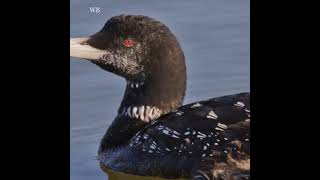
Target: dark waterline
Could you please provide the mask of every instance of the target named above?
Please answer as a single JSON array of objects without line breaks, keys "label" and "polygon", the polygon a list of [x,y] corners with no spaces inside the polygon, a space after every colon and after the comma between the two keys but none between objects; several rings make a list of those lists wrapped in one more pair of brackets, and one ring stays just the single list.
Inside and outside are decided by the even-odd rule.
[{"label": "dark waterline", "polygon": [[[136,1],[128,0],[71,0],[71,37],[90,35],[98,31],[110,17],[120,14],[140,14],[149,16],[161,21],[167,25],[178,38],[186,56],[188,83],[184,104],[203,99],[246,91],[250,90],[250,49],[250,28],[249,0],[202,0],[198,1],[184,0],[167,1],[143,0]],[[96,157],[100,139],[115,116],[124,91],[125,81],[118,77],[102,70],[89,62],[72,59],[70,76],[71,92],[71,132],[70,136],[71,144],[71,162],[70,166],[71,172],[71,180],[106,180],[106,175],[99,167]],[[98,14],[90,13],[89,6],[99,6],[103,10]]]}]

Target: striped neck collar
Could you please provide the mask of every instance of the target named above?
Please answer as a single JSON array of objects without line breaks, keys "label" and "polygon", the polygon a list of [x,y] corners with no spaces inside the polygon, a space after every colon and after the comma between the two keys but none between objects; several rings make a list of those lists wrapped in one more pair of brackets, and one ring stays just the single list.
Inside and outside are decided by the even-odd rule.
[{"label": "striped neck collar", "polygon": [[162,115],[162,110],[154,106],[144,105],[137,106],[131,105],[133,106],[124,107],[121,112],[120,115],[125,116],[132,118],[141,120],[142,121],[147,123],[155,119],[156,119]]}]

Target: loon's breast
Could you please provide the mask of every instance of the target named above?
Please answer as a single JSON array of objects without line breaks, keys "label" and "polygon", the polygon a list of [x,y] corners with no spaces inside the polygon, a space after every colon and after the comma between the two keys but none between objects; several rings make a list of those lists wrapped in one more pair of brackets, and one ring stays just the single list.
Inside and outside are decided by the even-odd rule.
[{"label": "loon's breast", "polygon": [[246,171],[250,170],[250,93],[242,93],[238,94],[220,97],[194,103],[183,106],[174,111],[160,117],[140,131],[132,138],[129,144],[113,149],[99,153],[99,159],[102,164],[114,170],[140,175],[157,176],[169,178],[190,177],[190,173],[197,168],[205,169],[204,166],[210,169],[217,171],[222,169],[226,170],[234,168]]}]

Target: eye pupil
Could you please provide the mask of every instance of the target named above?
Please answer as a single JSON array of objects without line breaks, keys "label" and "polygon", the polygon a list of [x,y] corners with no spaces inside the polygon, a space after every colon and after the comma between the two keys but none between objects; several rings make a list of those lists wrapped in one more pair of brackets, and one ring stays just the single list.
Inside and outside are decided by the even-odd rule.
[{"label": "eye pupil", "polygon": [[132,47],[134,43],[135,42],[131,39],[127,39],[123,41],[124,46],[128,47]]}]

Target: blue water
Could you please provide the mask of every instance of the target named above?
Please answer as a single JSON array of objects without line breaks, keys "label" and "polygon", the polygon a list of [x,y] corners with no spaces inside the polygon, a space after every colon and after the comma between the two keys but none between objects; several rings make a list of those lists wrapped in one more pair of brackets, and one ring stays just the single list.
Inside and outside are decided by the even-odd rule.
[{"label": "blue water", "polygon": [[[161,21],[167,25],[178,38],[184,51],[187,65],[188,80],[185,104],[198,100],[250,90],[250,62],[249,49],[250,33],[249,29],[250,23],[249,0],[178,0],[170,1],[146,0],[71,0],[71,37],[90,35],[98,31],[110,17],[120,14],[138,14],[147,15]],[[71,162],[70,166],[71,172],[71,180],[104,180],[108,177],[99,167],[96,158],[97,151],[100,140],[109,125],[115,116],[124,91],[125,84],[124,80],[110,73],[104,71],[89,62],[71,59],[71,72],[70,76],[71,90],[70,94],[71,100],[71,131],[70,135],[71,145]],[[97,6],[103,10],[99,14],[90,13],[89,6]]]}]

